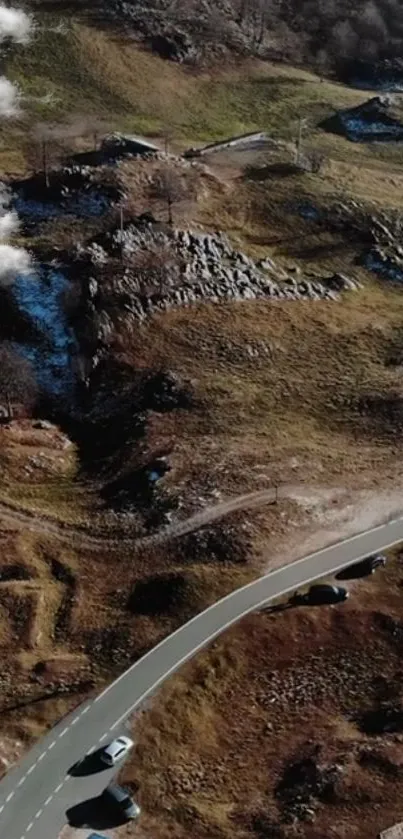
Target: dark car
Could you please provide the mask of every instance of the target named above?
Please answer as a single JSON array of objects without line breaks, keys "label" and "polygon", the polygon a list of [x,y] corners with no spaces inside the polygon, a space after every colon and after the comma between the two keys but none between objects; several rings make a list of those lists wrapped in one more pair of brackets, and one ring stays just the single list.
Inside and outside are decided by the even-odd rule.
[{"label": "dark car", "polygon": [[317,584],[311,586],[305,597],[305,602],[311,605],[333,604],[334,603],[343,602],[348,599],[349,593],[345,588],[329,584]]},{"label": "dark car", "polygon": [[373,555],[366,558],[345,568],[336,575],[336,579],[353,579],[372,575],[378,567],[385,567],[387,560],[384,555],[379,554],[377,555]]},{"label": "dark car", "polygon": [[363,560],[358,564],[363,570],[366,569],[368,574],[373,574],[378,567],[385,567],[387,560],[384,555],[379,554],[371,556]]},{"label": "dark car", "polygon": [[140,807],[135,803],[126,789],[116,784],[117,785],[109,785],[103,792],[102,796],[107,806],[119,811],[127,820],[132,820],[137,819],[140,815]]}]

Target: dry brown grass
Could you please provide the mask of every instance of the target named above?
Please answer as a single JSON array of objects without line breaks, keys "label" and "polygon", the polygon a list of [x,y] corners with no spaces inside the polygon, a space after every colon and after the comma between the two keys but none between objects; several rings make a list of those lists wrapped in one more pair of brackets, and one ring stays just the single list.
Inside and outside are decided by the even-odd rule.
[{"label": "dry brown grass", "polygon": [[[170,368],[189,382],[195,400],[191,411],[149,416],[147,445],[151,451],[168,447],[172,471],[163,479],[167,492],[178,493],[191,508],[200,507],[200,496],[218,488],[226,495],[258,489],[277,482],[342,483],[347,486],[392,485],[400,470],[401,426],[394,434],[387,413],[387,396],[401,395],[400,370],[387,365],[391,352],[400,345],[403,304],[400,290],[382,285],[351,264],[357,254],[355,244],[319,231],[290,211],[288,201],[309,198],[324,204],[336,197],[353,196],[384,206],[402,207],[400,151],[361,146],[317,131],[316,123],[337,108],[358,104],[368,95],[319,80],[305,71],[255,62],[199,74],[164,62],[126,42],[73,21],[66,40],[39,32],[31,52],[20,52],[8,71],[34,97],[53,89],[61,104],[52,115],[33,105],[27,118],[44,117],[79,126],[82,112],[119,128],[161,136],[167,127],[175,132],[174,149],[256,128],[265,129],[290,145],[263,159],[223,156],[211,159],[200,177],[197,203],[179,215],[180,223],[227,230],[234,241],[257,257],[270,253],[283,265],[299,263],[304,270],[353,272],[366,287],[336,303],[273,303],[249,302],[172,311],[147,323],[131,336],[131,354],[136,367]],[[268,548],[298,520],[299,512],[285,501],[275,510],[235,517],[235,531],[247,541],[245,565],[209,563],[207,555],[194,562],[180,543],[131,553],[62,548],[55,538],[7,534],[7,550],[0,563],[19,562],[32,570],[34,583],[0,583],[0,644],[8,676],[0,700],[9,709],[15,685],[23,708],[2,713],[4,726],[27,738],[36,736],[75,702],[124,667],[196,611],[258,573],[257,555],[266,562]],[[298,642],[306,636],[314,648],[320,627],[301,613],[275,621],[251,617],[249,647],[245,648],[242,628],[231,633],[231,650],[219,645],[212,657],[201,660],[194,690],[189,697],[186,677],[179,677],[179,694],[172,693],[173,718],[163,709],[144,748],[139,773],[151,754],[156,773],[150,772],[144,802],[151,813],[153,794],[164,808],[161,789],[177,784],[174,769],[196,749],[213,765],[219,795],[214,798],[210,783],[205,793],[177,802],[160,831],[179,830],[178,838],[195,824],[214,837],[228,836],[234,799],[245,804],[244,793],[267,778],[267,765],[259,762],[262,754],[280,770],[281,751],[292,736],[298,737],[296,719],[280,730],[278,750],[251,735],[242,776],[222,771],[216,760],[217,745],[243,742],[243,720],[248,711],[233,684],[234,668],[241,680],[256,659],[263,672],[268,654],[278,656],[287,647],[299,656]],[[51,442],[22,426],[0,431],[2,494],[29,508],[54,515],[63,521],[91,523],[103,516],[91,487],[77,483],[78,463],[74,447],[64,450],[54,434]],[[129,612],[128,597],[135,585],[174,571],[184,582],[185,597],[172,609],[153,614]],[[282,176],[275,165],[291,158],[298,114],[309,117],[306,145],[327,155],[321,174]],[[147,181],[153,165],[133,162],[121,167],[136,213],[149,208]],[[7,171],[23,169],[24,124],[1,129],[0,161]],[[58,687],[67,679],[73,693],[32,703],[48,689],[50,677]],[[220,734],[221,708],[211,708],[211,697],[216,695],[232,709]],[[329,619],[323,620],[326,642],[345,626]],[[45,449],[50,458],[28,473],[29,459]],[[170,780],[156,765],[166,754],[173,764]],[[377,404],[360,412],[360,397],[378,396]],[[334,723],[342,741],[347,723],[336,714]],[[51,571],[55,559],[67,576],[61,580]],[[257,728],[266,717],[254,707]],[[34,667],[42,661],[49,668],[38,675]],[[314,720],[307,716],[307,731],[314,731]],[[191,739],[191,747],[183,744],[184,731]],[[365,630],[357,623],[361,644]]]},{"label": "dry brown grass", "polygon": [[[382,685],[395,684],[400,670],[400,642],[380,627],[378,614],[385,612],[399,620],[402,606],[402,558],[398,556],[380,576],[354,583],[351,602],[335,608],[301,609],[274,615],[254,615],[243,621],[166,684],[141,717],[134,721],[136,747],[130,765],[123,770],[123,779],[133,786],[143,807],[143,828],[158,839],[213,836],[222,839],[259,839],[268,835],[294,837],[296,828],[282,822],[281,807],[274,791],[288,764],[317,752],[319,763],[338,763],[344,768],[333,801],[314,802],[315,822],[298,822],[298,837],[324,837],[336,824],[335,836],[355,835],[356,839],[366,839],[399,819],[402,778],[401,735],[388,734],[374,740],[360,731],[353,717],[377,703]],[[369,749],[374,749],[381,759],[364,765],[361,757]],[[278,834],[269,830],[269,822],[279,827]],[[122,835],[132,835],[129,827]],[[394,772],[392,783],[388,772]]]},{"label": "dry brown grass", "polygon": [[[175,444],[171,457],[173,472],[166,478],[167,484],[202,482],[202,476],[208,474],[211,486],[218,486],[226,492],[258,488],[259,463],[268,478],[286,481],[293,477],[342,476],[346,482],[373,468],[374,462],[394,472],[395,452],[400,449],[400,434],[389,434],[386,421],[359,411],[359,399],[364,394],[376,393],[384,396],[396,390],[400,392],[399,369],[387,366],[388,353],[400,334],[403,305],[399,291],[372,284],[358,293],[346,295],[341,303],[254,303],[202,306],[192,310],[178,310],[156,318],[132,337],[132,350],[138,366],[163,367],[173,370],[192,383],[196,407],[170,420],[153,418],[153,439],[174,438]],[[301,470],[289,470],[292,456],[301,462]],[[248,347],[261,349],[257,358],[248,356]]]}]

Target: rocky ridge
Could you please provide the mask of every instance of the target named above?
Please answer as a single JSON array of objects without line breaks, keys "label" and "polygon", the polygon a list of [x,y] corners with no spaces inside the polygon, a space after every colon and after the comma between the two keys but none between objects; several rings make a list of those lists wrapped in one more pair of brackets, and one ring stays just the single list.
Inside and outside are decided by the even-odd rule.
[{"label": "rocky ridge", "polygon": [[[341,292],[359,288],[358,282],[339,273],[325,277],[303,275],[298,266],[285,271],[270,257],[257,261],[235,249],[221,232],[214,234],[197,233],[187,230],[167,230],[150,222],[127,225],[123,231],[115,230],[102,242],[93,242],[86,246],[79,246],[75,257],[86,265],[88,273],[88,302],[98,314],[100,331],[104,340],[113,327],[108,304],[113,302],[115,310],[127,320],[137,323],[158,312],[181,306],[190,306],[202,301],[216,303],[262,299],[279,300],[337,300]],[[146,294],[135,265],[130,263],[138,253],[150,251],[154,248],[165,249],[173,256],[163,280]],[[122,254],[123,269],[116,273],[106,289],[101,279],[109,260]]]}]

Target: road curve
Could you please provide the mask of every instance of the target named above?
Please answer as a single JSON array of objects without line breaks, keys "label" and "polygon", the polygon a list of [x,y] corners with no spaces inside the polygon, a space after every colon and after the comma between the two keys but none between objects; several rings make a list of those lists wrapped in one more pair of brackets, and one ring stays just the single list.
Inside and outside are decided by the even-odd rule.
[{"label": "road curve", "polygon": [[261,607],[271,600],[319,577],[330,574],[374,552],[383,550],[403,541],[403,517],[395,520],[317,552],[272,572],[225,597],[195,617],[161,642],[127,670],[92,702],[85,704],[53,728],[0,783],[0,836],[6,839],[57,839],[58,832],[66,821],[66,810],[76,804],[100,793],[112,774],[111,770],[80,779],[67,776],[68,768],[86,752],[119,733],[126,719],[163,681],[196,653],[229,627],[247,614]]}]

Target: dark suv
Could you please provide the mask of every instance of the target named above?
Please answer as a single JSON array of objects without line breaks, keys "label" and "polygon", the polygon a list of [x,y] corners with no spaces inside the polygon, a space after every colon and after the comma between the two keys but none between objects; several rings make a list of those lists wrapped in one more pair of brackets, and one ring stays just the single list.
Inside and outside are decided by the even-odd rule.
[{"label": "dark suv", "polygon": [[288,603],[292,606],[305,605],[313,605],[332,604],[345,601],[349,596],[349,592],[344,588],[329,584],[315,584],[310,587],[307,593],[303,594],[295,592],[290,599]]},{"label": "dark suv", "polygon": [[370,556],[347,567],[342,570],[336,575],[336,579],[353,579],[368,576],[374,574],[377,568],[381,567],[385,567],[387,560],[385,556],[381,554]]},{"label": "dark suv", "polygon": [[140,807],[135,803],[126,789],[116,784],[117,785],[109,785],[103,792],[102,796],[107,806],[118,811],[128,820],[132,820],[137,819],[140,815]]},{"label": "dark suv", "polygon": [[310,587],[305,597],[305,603],[312,605],[332,604],[334,603],[343,602],[348,599],[349,593],[345,588],[329,584],[315,584]]}]

